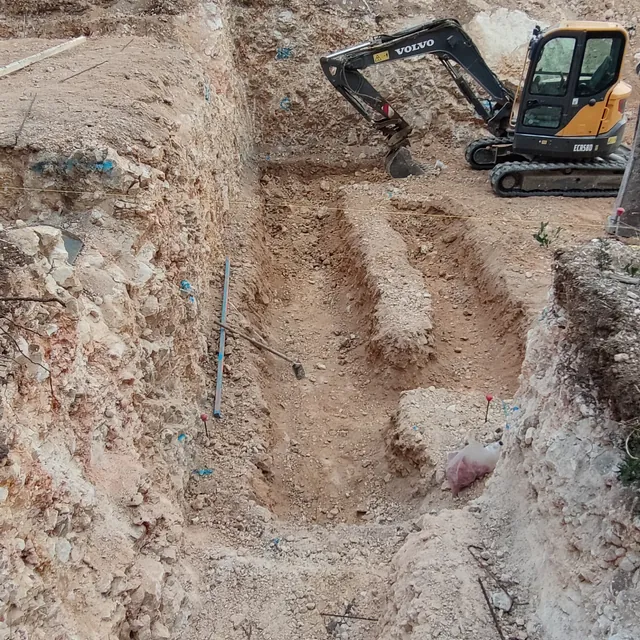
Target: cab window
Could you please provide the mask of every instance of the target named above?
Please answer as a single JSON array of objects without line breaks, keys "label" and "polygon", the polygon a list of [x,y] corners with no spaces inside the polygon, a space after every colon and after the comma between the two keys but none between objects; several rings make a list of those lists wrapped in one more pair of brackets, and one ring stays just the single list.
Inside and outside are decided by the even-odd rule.
[{"label": "cab window", "polygon": [[562,106],[541,105],[527,109],[524,115],[523,124],[530,127],[552,128],[554,129],[559,128],[562,116]]},{"label": "cab window", "polygon": [[594,96],[606,90],[613,85],[617,78],[620,60],[624,47],[624,40],[619,33],[613,36],[603,37],[592,37],[587,39],[580,74],[576,95],[582,97]]},{"label": "cab window", "polygon": [[536,65],[530,90],[531,94],[536,95],[561,97],[566,95],[576,43],[576,39],[571,37],[556,37],[544,43]]}]

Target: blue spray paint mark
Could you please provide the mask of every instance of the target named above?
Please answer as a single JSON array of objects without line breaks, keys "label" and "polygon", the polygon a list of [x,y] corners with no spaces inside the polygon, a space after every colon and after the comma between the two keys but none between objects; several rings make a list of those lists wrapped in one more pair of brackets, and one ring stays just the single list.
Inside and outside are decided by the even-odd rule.
[{"label": "blue spray paint mark", "polygon": [[106,160],[99,162],[87,162],[73,158],[67,158],[69,159],[49,160],[39,161],[30,167],[31,171],[37,174],[42,174],[49,171],[68,174],[77,168],[83,171],[102,173],[110,173],[116,166],[112,160]]},{"label": "blue spray paint mark", "polygon": [[510,415],[517,411],[519,411],[519,407],[517,406],[510,407],[508,403],[502,400],[502,407],[505,418],[505,431],[509,431],[511,429],[511,425],[509,421],[510,419]]},{"label": "blue spray paint mark", "polygon": [[291,101],[289,97],[285,97],[283,98],[282,98],[279,104],[280,108],[285,111],[290,111],[291,107]]},{"label": "blue spray paint mark", "polygon": [[203,468],[201,469],[197,469],[193,471],[193,473],[199,475],[197,476],[204,477],[209,476],[213,474],[213,470],[208,468]]},{"label": "blue spray paint mark", "polygon": [[270,547],[275,551],[282,553],[282,550],[280,546],[281,538],[278,537],[274,538],[270,541]]},{"label": "blue spray paint mark", "polygon": [[276,53],[276,60],[281,60],[290,59],[293,55],[293,49],[290,47],[278,47]]},{"label": "blue spray paint mark", "polygon": [[109,160],[105,160],[105,161],[97,163],[95,165],[96,170],[99,172],[107,173],[112,171],[115,165],[114,165],[113,161]]}]

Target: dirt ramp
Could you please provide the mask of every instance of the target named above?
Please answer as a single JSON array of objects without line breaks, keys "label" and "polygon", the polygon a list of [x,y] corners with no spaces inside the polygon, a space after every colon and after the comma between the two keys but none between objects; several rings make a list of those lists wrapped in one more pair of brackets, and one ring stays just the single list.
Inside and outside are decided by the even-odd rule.
[{"label": "dirt ramp", "polygon": [[369,322],[371,333],[369,348],[372,355],[388,366],[404,369],[425,364],[432,355],[434,345],[431,294],[426,290],[421,274],[411,266],[407,254],[407,248],[402,236],[391,227],[384,213],[384,205],[377,196],[378,188],[374,188],[364,184],[345,189],[342,212],[348,246],[345,255],[345,271],[351,274],[354,288],[360,291],[361,301],[364,310],[370,310]]}]

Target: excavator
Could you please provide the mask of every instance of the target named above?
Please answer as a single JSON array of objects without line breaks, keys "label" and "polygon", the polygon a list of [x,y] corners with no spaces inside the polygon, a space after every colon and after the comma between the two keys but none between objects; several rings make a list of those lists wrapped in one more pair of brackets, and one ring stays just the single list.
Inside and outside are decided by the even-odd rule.
[{"label": "excavator", "polygon": [[456,19],[441,19],[410,28],[391,35],[378,35],[370,41],[323,56],[320,61],[324,73],[334,87],[371,125],[385,136],[389,147],[384,166],[391,177],[400,178],[423,174],[424,170],[411,156],[409,149],[412,127],[369,82],[361,72],[369,67],[418,56],[433,55],[441,62],[463,95],[486,125],[491,136],[471,142],[466,149],[466,159],[473,169],[491,170],[490,179],[494,192],[501,197],[545,196],[591,197],[612,197],[618,193],[630,151],[622,143],[626,122],[625,105],[632,88],[620,79],[622,63],[628,44],[628,34],[621,25],[605,22],[566,22],[542,32],[538,26],[533,31],[521,80],[516,91],[510,90],[489,67],[474,42]]}]

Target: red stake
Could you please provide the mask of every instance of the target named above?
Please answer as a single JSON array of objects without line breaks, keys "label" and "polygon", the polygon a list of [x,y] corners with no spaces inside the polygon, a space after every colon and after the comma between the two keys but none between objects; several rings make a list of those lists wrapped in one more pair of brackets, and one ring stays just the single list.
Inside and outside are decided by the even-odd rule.
[{"label": "red stake", "polygon": [[616,210],[616,235],[618,235],[619,228],[622,215],[624,215],[625,211],[625,209],[619,206]]},{"label": "red stake", "polygon": [[205,432],[207,439],[209,436],[207,426],[207,422],[208,418],[207,414],[203,413],[199,416],[202,421],[204,425]]},{"label": "red stake", "polygon": [[484,397],[486,397],[487,403],[485,418],[485,424],[488,420],[488,413],[490,404],[493,399],[493,396],[489,394],[488,394]]}]

